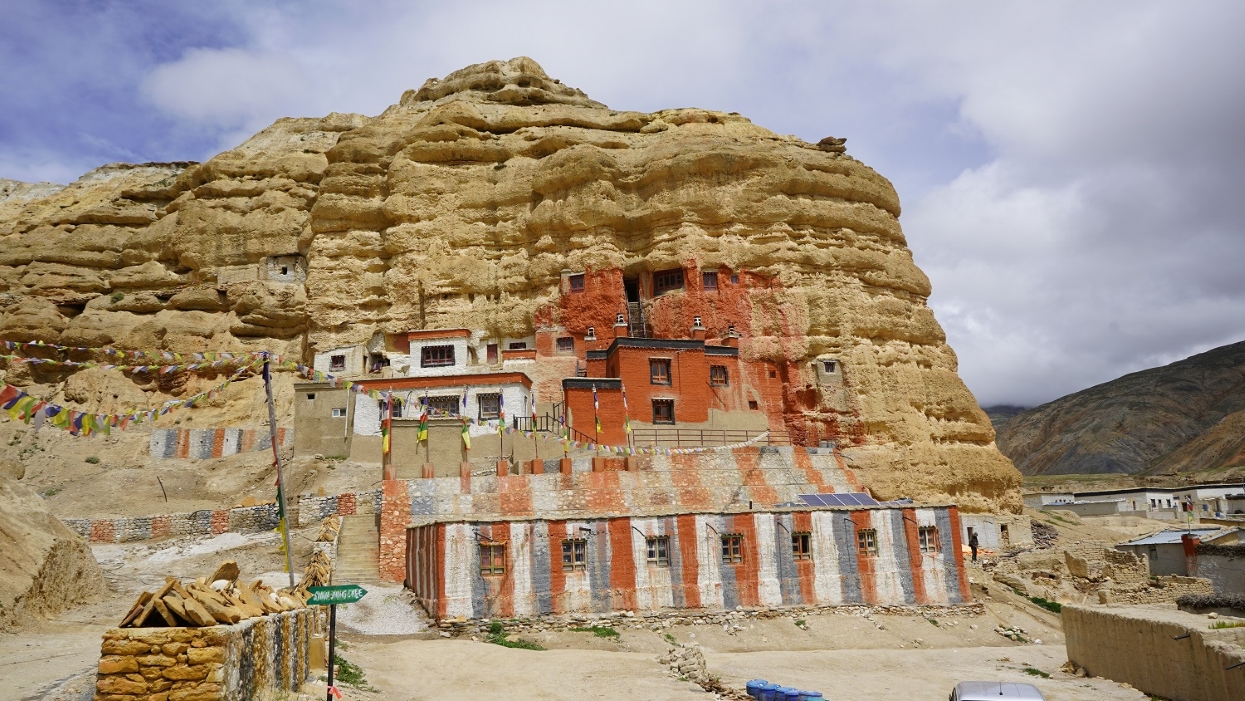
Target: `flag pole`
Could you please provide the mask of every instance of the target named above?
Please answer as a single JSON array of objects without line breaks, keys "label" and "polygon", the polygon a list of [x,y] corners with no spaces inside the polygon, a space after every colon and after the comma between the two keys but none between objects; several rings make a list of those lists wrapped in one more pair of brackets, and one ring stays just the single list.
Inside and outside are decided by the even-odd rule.
[{"label": "flag pole", "polygon": [[289,525],[286,514],[286,501],[284,491],[283,471],[278,439],[278,428],[276,418],[271,376],[269,352],[265,351],[263,355],[263,376],[265,384],[267,406],[270,426],[270,439],[274,455],[274,462],[277,472],[278,510],[283,537],[289,586],[291,590],[295,587],[294,576],[292,565],[292,553],[289,536]]}]

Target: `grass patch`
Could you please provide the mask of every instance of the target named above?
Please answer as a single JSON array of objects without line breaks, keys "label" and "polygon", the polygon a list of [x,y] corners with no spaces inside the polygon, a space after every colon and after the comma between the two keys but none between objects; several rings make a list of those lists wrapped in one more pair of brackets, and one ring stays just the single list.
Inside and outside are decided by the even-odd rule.
[{"label": "grass patch", "polygon": [[1215,621],[1209,625],[1209,629],[1225,629],[1245,627],[1245,621]]},{"label": "grass patch", "polygon": [[63,490],[63,486],[59,485],[45,490],[41,493],[41,496],[46,499],[54,496],[59,493]]},{"label": "grass patch", "polygon": [[118,291],[113,293],[110,298],[112,303],[116,303],[121,301],[125,296],[123,292]]},{"label": "grass patch", "polygon": [[669,633],[665,633],[663,637],[669,644],[673,645],[677,645],[677,642],[673,635]]},{"label": "grass patch", "polygon": [[1061,613],[1062,607],[1061,603],[1050,601],[1041,597],[1028,596],[1027,599],[1033,603],[1047,610],[1057,614]]},{"label": "grass patch", "polygon": [[90,464],[96,464],[100,463],[100,457],[92,455],[85,458],[84,461]]},{"label": "grass patch", "polygon": [[616,629],[606,626],[592,626],[590,627],[575,627],[568,629],[574,632],[592,632],[596,637],[607,638],[618,638],[620,635]]},{"label": "grass patch", "polygon": [[935,618],[928,618],[927,621],[936,627],[940,625],[939,624],[938,620]]},{"label": "grass patch", "polygon": [[335,672],[334,679],[335,683],[339,683],[351,686],[359,689],[371,691],[377,691],[368,685],[363,670],[358,666],[348,661],[339,655],[335,655]]},{"label": "grass patch", "polygon": [[1028,675],[1040,677],[1046,679],[1050,678],[1050,674],[1038,669],[1031,667],[1027,667],[1022,670]]},{"label": "grass patch", "polygon": [[[535,642],[523,639],[510,640],[501,622],[497,620],[490,621],[488,630],[489,634],[485,639],[486,642],[509,648],[543,651],[544,647]],[[613,634],[617,635],[616,630]]]}]

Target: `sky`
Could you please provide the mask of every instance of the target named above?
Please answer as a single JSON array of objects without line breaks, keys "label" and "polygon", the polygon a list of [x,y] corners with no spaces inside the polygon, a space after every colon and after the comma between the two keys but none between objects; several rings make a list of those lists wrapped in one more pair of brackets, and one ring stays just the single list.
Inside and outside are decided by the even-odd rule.
[{"label": "sky", "polygon": [[901,222],[916,261],[933,282],[930,303],[960,361],[960,374],[981,403],[1033,406],[1137,370],[1245,339],[1245,28],[1245,2],[965,2],[692,0],[618,3],[532,1],[385,2],[216,0],[210,3],[171,3],[164,0],[0,0],[0,178],[67,183],[104,162],[207,160],[283,116],[319,116],[332,112],[380,113],[408,89],[472,63],[528,55],[552,76],[617,109],[644,110],[694,106],[744,114],[760,126],[815,142],[828,135],[848,138],[847,151],[893,181],[903,204]]}]

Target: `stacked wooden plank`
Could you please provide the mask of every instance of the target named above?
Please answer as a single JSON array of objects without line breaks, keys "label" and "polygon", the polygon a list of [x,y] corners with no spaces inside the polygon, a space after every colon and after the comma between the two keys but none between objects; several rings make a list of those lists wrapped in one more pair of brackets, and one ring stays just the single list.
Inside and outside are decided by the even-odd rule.
[{"label": "stacked wooden plank", "polygon": [[120,627],[198,627],[236,623],[241,620],[305,607],[308,596],[305,589],[292,591],[283,589],[274,590],[257,580],[249,585],[239,580],[239,570],[235,561],[226,561],[208,578],[199,578],[193,582],[183,583],[172,577],[167,578],[165,585],[155,592],[143,592],[120,623]]},{"label": "stacked wooden plank", "polygon": [[340,532],[342,522],[340,516],[334,514],[323,519],[317,538],[317,542],[332,542],[336,540]]},{"label": "stacked wooden plank", "polygon": [[305,569],[300,583],[296,591],[305,592],[310,586],[325,586],[331,584],[332,564],[328,555],[322,551],[317,551],[312,556],[311,560]]}]

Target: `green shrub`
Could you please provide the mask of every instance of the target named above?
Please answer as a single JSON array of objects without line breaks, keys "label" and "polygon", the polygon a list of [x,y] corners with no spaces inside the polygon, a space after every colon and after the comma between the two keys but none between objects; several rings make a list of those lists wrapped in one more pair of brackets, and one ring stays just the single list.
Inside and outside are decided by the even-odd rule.
[{"label": "green shrub", "polygon": [[1047,600],[1041,597],[1031,597],[1027,597],[1031,602],[1054,613],[1061,613],[1062,607],[1060,603]]},{"label": "green shrub", "polygon": [[100,463],[100,458],[96,456],[92,455],[85,458],[85,462],[91,464],[96,464]]},{"label": "green shrub", "polygon": [[1028,674],[1032,676],[1037,676],[1043,678],[1050,678],[1050,674],[1038,669],[1030,667],[1026,667],[1023,671]]},{"label": "green shrub", "polygon": [[620,636],[619,632],[615,629],[611,627],[595,626],[589,627],[575,627],[568,629],[574,632],[592,632],[596,637],[607,638],[616,638]]},{"label": "green shrub", "polygon": [[123,292],[117,291],[112,294],[110,298],[111,302],[114,303],[120,302],[125,296]]}]

